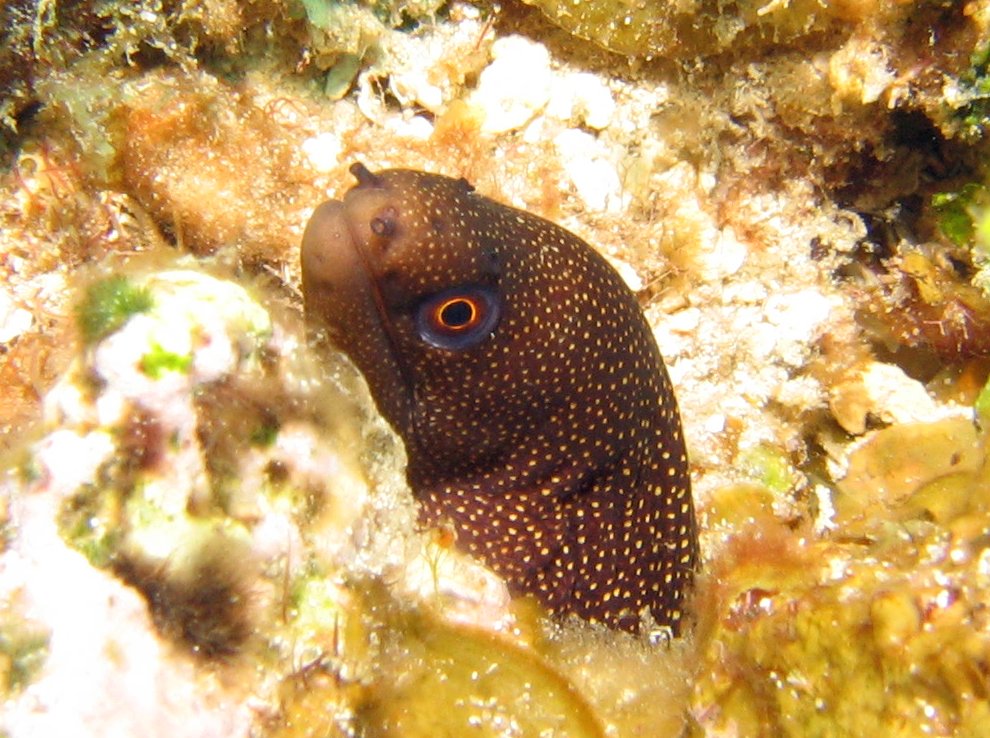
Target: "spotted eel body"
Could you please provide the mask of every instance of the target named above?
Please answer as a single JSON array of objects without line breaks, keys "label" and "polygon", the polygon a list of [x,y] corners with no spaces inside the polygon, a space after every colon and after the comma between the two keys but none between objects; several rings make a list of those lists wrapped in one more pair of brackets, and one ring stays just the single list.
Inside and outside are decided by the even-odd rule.
[{"label": "spotted eel body", "polygon": [[350,168],[358,182],[341,201],[323,202],[309,220],[301,247],[305,311],[356,364],[367,379],[378,408],[404,439],[408,457],[407,479],[420,502],[423,525],[454,527],[457,547],[481,558],[505,578],[514,594],[532,594],[554,614],[573,614],[614,627],[636,630],[646,607],[658,623],[679,631],[684,599],[696,566],[697,540],[686,453],[675,398],[654,338],[633,294],[606,261],[583,241],[549,221],[478,195],[466,181],[412,170],[371,171],[359,163]]}]

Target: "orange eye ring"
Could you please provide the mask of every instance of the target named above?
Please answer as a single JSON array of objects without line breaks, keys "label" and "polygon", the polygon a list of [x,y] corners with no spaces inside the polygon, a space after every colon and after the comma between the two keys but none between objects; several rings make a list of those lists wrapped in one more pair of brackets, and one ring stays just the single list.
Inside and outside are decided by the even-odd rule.
[{"label": "orange eye ring", "polygon": [[483,307],[477,300],[469,296],[457,295],[444,300],[438,303],[433,312],[433,322],[438,329],[456,332],[467,331],[478,325],[481,319]]},{"label": "orange eye ring", "polygon": [[420,337],[428,344],[436,348],[454,351],[468,349],[480,343],[492,335],[501,320],[502,302],[496,287],[488,285],[463,285],[426,297],[416,311],[415,321]]}]

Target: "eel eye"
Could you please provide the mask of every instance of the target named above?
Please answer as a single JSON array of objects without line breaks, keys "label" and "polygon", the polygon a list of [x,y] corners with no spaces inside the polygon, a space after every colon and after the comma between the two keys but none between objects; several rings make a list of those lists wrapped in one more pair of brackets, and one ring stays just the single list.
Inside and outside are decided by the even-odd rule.
[{"label": "eel eye", "polygon": [[419,307],[416,321],[421,338],[432,346],[452,350],[460,350],[474,346],[492,334],[500,319],[501,307],[495,290],[486,286],[466,286],[445,291],[427,298]]},{"label": "eel eye", "polygon": [[434,325],[453,332],[466,331],[477,325],[483,308],[472,297],[457,296],[446,300],[434,308],[431,318]]}]

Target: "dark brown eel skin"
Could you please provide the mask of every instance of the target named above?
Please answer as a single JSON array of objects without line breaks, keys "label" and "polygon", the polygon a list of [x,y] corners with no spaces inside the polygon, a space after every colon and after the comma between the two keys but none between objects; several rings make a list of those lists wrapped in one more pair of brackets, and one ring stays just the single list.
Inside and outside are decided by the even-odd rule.
[{"label": "dark brown eel skin", "polygon": [[360,163],[350,167],[358,182],[341,201],[326,201],[315,210],[304,233],[301,253],[305,312],[361,369],[381,413],[404,439],[408,457],[407,478],[421,505],[421,524],[431,527],[453,526],[458,548],[477,556],[506,579],[513,595],[532,594],[555,615],[572,614],[619,629],[637,630],[645,607],[657,622],[678,632],[697,560],[697,537],[686,454],[675,396],[651,331],[631,291],[608,263],[585,242],[549,221],[480,196],[466,181],[412,170],[371,171]]}]

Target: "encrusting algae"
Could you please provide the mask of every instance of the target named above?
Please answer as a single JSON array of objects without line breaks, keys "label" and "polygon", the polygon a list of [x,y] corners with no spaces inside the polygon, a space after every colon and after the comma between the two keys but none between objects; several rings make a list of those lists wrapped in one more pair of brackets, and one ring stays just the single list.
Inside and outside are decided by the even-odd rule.
[{"label": "encrusting algae", "polygon": [[[713,564],[710,604],[725,613],[704,642],[710,651],[702,660],[715,666],[696,683],[696,704],[709,712],[706,722],[713,728],[735,727],[741,735],[768,736],[830,735],[850,731],[875,731],[895,735],[978,735],[989,716],[985,693],[985,672],[990,660],[990,641],[984,609],[990,562],[984,541],[990,492],[990,458],[985,431],[976,428],[972,415],[931,422],[890,426],[851,452],[828,525],[832,534],[821,538],[805,523],[794,536],[760,510],[739,525],[721,560]],[[924,458],[913,452],[925,448]]]},{"label": "encrusting algae", "polygon": [[771,46],[794,45],[803,38],[844,31],[864,21],[887,23],[903,20],[907,13],[906,7],[876,2],[837,2],[823,3],[800,0],[793,2],[745,0],[728,7],[709,0],[672,3],[643,1],[589,0],[577,3],[566,0],[522,0],[539,8],[550,19],[573,34],[621,54],[651,58],[682,59],[731,51],[754,53]]},{"label": "encrusting algae", "polygon": [[[551,3],[325,2],[29,3],[6,3],[0,65],[3,170],[0,174],[0,413],[9,460],[0,502],[0,677],[4,735],[300,736],[435,735],[439,727],[482,735],[982,735],[986,724],[988,552],[988,277],[987,68],[990,7],[985,0],[957,4],[661,3]],[[417,530],[401,444],[376,414],[354,369],[335,352],[313,353],[304,337],[298,256],[306,219],[319,202],[344,194],[357,159],[375,171],[402,167],[469,179],[481,194],[560,223],[604,255],[636,293],[657,339],[681,407],[699,518],[701,571],[682,638],[657,642],[572,621],[546,621],[532,601],[511,599],[504,581],[461,551],[443,529]]]}]

